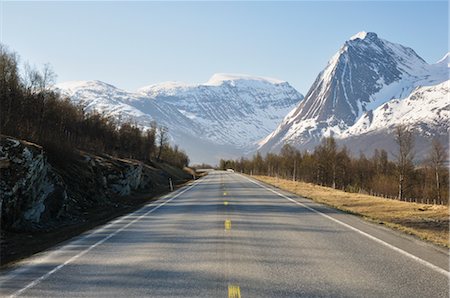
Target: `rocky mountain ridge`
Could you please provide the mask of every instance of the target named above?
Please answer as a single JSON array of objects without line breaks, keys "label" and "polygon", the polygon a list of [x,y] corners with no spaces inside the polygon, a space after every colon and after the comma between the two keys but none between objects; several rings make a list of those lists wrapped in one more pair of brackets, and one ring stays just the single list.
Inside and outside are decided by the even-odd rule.
[{"label": "rocky mountain ridge", "polygon": [[[374,33],[361,32],[349,39],[330,60],[327,66],[318,76],[302,102],[285,117],[277,129],[259,143],[259,150],[263,152],[278,151],[286,142],[302,149],[311,149],[319,143],[322,137],[332,135],[351,147],[350,139],[355,139],[377,128],[379,133],[389,135],[395,125],[408,124],[419,133],[426,130],[429,137],[445,135],[449,130],[448,104],[444,101],[448,91],[448,54],[436,64],[428,64],[410,48],[381,39]],[[389,107],[391,113],[382,112],[383,107]],[[413,97],[401,104],[398,103],[406,99],[411,95]],[[419,92],[421,100],[410,100],[413,98],[417,99]],[[411,93],[416,93],[415,98]]]}]

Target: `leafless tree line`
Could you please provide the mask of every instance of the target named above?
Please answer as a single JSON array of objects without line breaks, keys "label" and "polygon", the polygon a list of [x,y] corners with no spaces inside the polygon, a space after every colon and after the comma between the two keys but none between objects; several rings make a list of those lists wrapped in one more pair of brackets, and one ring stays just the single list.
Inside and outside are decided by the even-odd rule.
[{"label": "leafless tree line", "polygon": [[388,160],[388,153],[384,150],[375,149],[372,157],[367,157],[361,153],[359,157],[353,157],[346,147],[339,148],[333,137],[324,138],[321,143],[311,152],[301,152],[288,144],[284,145],[279,154],[269,153],[264,157],[257,152],[251,159],[241,158],[237,160],[221,160],[218,168],[225,169],[230,168],[247,174],[264,175],[313,183],[351,192],[362,192],[405,201],[413,201],[427,203],[448,204],[449,190],[449,176],[448,169],[445,165],[447,154],[442,144],[435,138],[432,142],[427,160],[419,164],[414,164],[414,132],[406,126],[398,126],[395,130],[395,140],[397,144],[397,150],[395,154],[395,160]]}]

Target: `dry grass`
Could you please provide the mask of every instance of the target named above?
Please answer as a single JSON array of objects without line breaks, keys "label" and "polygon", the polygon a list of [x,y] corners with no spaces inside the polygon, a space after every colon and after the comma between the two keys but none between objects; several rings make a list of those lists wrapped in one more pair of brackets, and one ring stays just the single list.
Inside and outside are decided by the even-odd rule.
[{"label": "dry grass", "polygon": [[434,243],[442,246],[449,247],[449,210],[448,206],[432,205],[404,202],[376,197],[364,194],[350,193],[330,188],[302,182],[295,182],[287,180],[264,176],[253,176],[253,178],[288,191],[341,210],[359,215],[369,220],[377,222]]}]

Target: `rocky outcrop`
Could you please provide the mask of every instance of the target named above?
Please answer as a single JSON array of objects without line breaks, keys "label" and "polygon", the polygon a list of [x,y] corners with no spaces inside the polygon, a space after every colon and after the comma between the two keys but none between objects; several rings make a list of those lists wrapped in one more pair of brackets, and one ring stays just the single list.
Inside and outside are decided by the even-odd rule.
[{"label": "rocky outcrop", "polygon": [[37,145],[6,137],[0,137],[0,172],[1,170],[0,191],[1,221],[2,228],[25,228],[36,223],[61,216],[67,205],[67,194],[65,185],[61,177],[57,174],[49,163],[42,148]]},{"label": "rocky outcrop", "polygon": [[114,198],[132,195],[134,191],[169,190],[169,178],[175,181],[189,178],[184,172],[168,165],[149,165],[135,160],[114,158],[106,155],[99,156],[82,152],[77,152],[54,165],[49,162],[48,157],[42,147],[34,144],[18,140],[10,137],[0,136],[0,204],[2,229],[23,230],[35,230],[51,228],[69,222],[82,221],[85,214],[94,210],[103,210],[113,207],[120,207]]},{"label": "rocky outcrop", "polygon": [[[133,190],[146,189],[152,186],[152,177],[158,170],[143,163],[133,160],[113,158],[109,156],[105,156],[85,155],[86,169],[93,174],[93,179],[98,180],[97,184],[101,185],[105,192],[122,196],[130,195]],[[163,172],[158,173],[164,176]]]}]

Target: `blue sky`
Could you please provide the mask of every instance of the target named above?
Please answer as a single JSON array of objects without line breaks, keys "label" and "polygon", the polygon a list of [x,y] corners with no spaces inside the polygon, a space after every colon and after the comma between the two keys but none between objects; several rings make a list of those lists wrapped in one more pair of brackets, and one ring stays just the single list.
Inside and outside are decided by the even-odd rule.
[{"label": "blue sky", "polygon": [[189,83],[205,83],[212,74],[220,72],[250,74],[278,78],[288,81],[301,92],[305,94],[317,75],[324,67],[329,59],[349,37],[360,31],[374,31],[382,38],[411,47],[428,62],[437,62],[448,50],[448,5],[446,1],[434,2],[426,1],[402,2],[356,1],[308,2],[304,1],[278,2],[54,2],[30,2],[2,1],[1,6],[1,41],[20,54],[21,60],[37,66],[50,62],[58,76],[58,81],[98,79],[128,90],[133,90],[146,85],[166,81],[183,81]]}]

